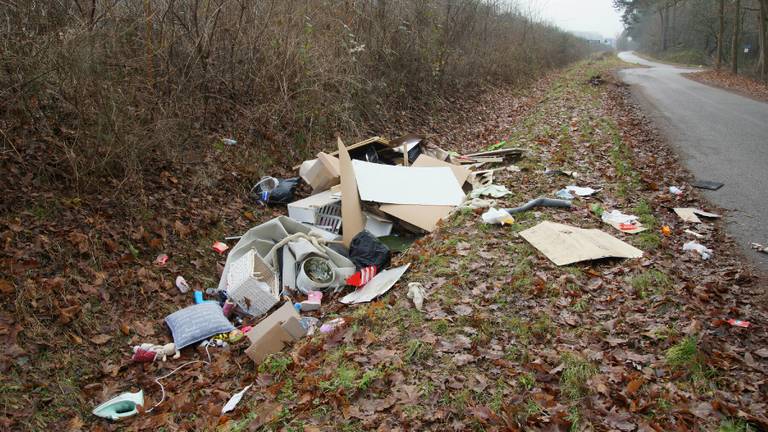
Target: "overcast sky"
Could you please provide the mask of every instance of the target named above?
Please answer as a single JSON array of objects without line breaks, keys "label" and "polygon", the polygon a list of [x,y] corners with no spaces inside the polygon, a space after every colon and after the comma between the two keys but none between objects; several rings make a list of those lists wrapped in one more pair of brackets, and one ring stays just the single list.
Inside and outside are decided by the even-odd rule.
[{"label": "overcast sky", "polygon": [[612,6],[612,0],[517,0],[524,9],[529,8],[543,20],[549,21],[566,30],[575,31],[594,32],[599,33],[605,37],[613,37],[624,29],[620,19],[620,15]]}]

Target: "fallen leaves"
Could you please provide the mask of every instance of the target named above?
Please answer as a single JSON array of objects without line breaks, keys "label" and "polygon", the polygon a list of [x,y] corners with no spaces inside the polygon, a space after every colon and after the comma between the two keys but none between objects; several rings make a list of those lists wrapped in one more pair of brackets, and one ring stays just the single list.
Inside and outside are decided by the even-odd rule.
[{"label": "fallen leaves", "polygon": [[91,342],[97,345],[103,345],[110,341],[112,338],[112,336],[104,334],[100,334],[90,338]]}]

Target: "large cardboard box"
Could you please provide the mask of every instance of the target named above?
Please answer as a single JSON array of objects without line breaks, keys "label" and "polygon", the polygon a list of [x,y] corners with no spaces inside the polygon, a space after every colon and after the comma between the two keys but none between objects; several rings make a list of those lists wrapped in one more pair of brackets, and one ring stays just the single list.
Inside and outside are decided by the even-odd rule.
[{"label": "large cardboard box", "polygon": [[305,167],[303,163],[300,172],[300,176],[312,187],[314,192],[324,191],[340,182],[340,178],[339,159],[322,152],[318,154],[318,158],[313,161],[309,161]]}]

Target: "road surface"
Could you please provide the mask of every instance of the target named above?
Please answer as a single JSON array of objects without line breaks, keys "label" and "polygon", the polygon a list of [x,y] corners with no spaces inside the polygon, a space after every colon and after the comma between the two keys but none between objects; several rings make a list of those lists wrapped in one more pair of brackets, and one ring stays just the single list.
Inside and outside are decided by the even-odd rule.
[{"label": "road surface", "polygon": [[[728,211],[726,217],[728,230],[748,257],[764,272],[768,273],[768,255],[750,249],[750,242],[768,243],[768,105],[727,91],[705,85],[686,78],[682,75],[699,69],[689,69],[647,61],[630,52],[622,52],[618,56],[626,62],[640,64],[648,67],[621,70],[620,77],[631,86],[633,94],[673,145],[685,165],[697,180],[709,180],[725,183],[718,191],[703,191],[707,199]],[[717,252],[717,245],[705,245],[712,248]]]}]

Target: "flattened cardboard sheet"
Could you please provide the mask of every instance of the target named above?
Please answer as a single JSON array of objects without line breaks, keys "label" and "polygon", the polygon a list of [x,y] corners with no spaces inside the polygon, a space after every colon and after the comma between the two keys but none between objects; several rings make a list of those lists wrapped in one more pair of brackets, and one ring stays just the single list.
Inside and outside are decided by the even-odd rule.
[{"label": "flattened cardboard sheet", "polygon": [[[413,225],[428,232],[434,231],[438,222],[442,219],[447,218],[455,206],[431,206],[409,205],[386,204],[380,206],[380,210],[397,218]],[[421,154],[411,167],[447,167],[451,169],[459,184],[463,186],[470,174],[469,170],[461,166],[442,161],[433,157]]]},{"label": "flattened cardboard sheet", "polygon": [[[408,167],[385,165],[355,160],[352,163],[361,200],[389,204],[413,204],[417,205],[458,206],[463,202],[465,196],[452,170],[446,167]],[[342,198],[346,192],[342,191]]]},{"label": "flattened cardboard sheet", "polygon": [[642,251],[598,229],[584,229],[546,221],[519,233],[522,237],[554,263],[559,266],[566,265],[578,262],[612,257],[621,258],[639,258],[643,255]]},{"label": "flattened cardboard sheet", "polygon": [[683,221],[691,223],[702,223],[702,222],[698,215],[705,217],[712,218],[719,218],[722,216],[717,214],[707,212],[694,208],[673,208],[674,211]]},{"label": "flattened cardboard sheet", "polygon": [[341,179],[342,203],[342,218],[343,244],[347,247],[349,247],[354,236],[363,230],[365,225],[366,220],[363,214],[359,197],[357,184],[351,158],[341,139],[339,137],[338,142]]}]

